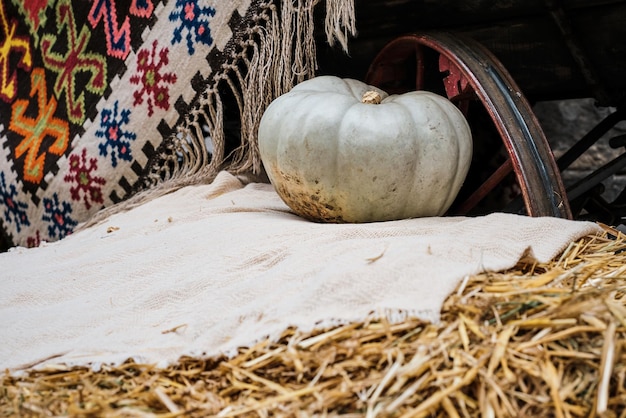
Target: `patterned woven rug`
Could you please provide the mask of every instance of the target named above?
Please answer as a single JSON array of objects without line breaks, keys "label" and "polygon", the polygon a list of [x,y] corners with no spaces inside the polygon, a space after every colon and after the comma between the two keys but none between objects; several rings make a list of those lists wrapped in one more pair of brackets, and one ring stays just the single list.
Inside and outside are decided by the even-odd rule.
[{"label": "patterned woven rug", "polygon": [[[69,234],[100,210],[125,200],[131,206],[149,195],[155,196],[187,184],[211,181],[219,170],[260,172],[255,138],[258,121],[269,101],[315,73],[314,8],[320,0],[84,0],[0,0],[0,249],[13,245],[36,246],[43,241],[55,241]],[[338,40],[345,49],[347,37],[355,32],[353,0],[327,0],[324,6],[326,35],[330,44]]]}]

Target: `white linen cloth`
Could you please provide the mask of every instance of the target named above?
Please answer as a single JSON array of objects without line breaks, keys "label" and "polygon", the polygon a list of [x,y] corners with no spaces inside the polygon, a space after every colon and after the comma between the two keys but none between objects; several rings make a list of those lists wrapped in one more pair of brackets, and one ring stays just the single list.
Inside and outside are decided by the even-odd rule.
[{"label": "white linen cloth", "polygon": [[186,187],[53,243],[30,249],[16,248],[0,257],[0,369],[15,370],[52,364],[81,365],[124,362],[127,358],[165,366],[183,355],[204,356],[234,353],[237,347],[248,346],[266,337],[276,338],[290,325],[306,332],[320,326],[366,320],[383,314],[396,321],[410,315],[437,322],[443,302],[465,276],[488,270],[496,271],[512,267],[525,253],[543,262],[551,260],[573,240],[600,230],[594,223],[501,214],[473,218],[457,217],[426,218],[367,224],[316,224],[293,215],[268,184],[253,183],[244,186],[235,176],[222,172],[213,184]]}]

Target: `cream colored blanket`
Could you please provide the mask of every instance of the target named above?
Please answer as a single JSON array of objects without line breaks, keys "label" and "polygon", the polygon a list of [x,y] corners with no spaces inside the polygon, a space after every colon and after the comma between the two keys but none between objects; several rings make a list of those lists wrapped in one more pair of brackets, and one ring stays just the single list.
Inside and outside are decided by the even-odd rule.
[{"label": "cream colored blanket", "polygon": [[245,185],[229,174],[221,173],[212,185],[186,187],[57,242],[32,249],[17,248],[0,256],[0,369],[15,369],[57,363],[98,366],[104,362],[120,363],[129,358],[164,366],[183,355],[202,356],[234,353],[235,349],[267,337],[278,337],[286,327],[294,326],[305,332],[323,326],[385,315],[394,322],[410,315],[437,322],[442,303],[465,276],[487,270],[502,270],[513,266],[526,252],[541,261],[548,261],[575,239],[600,229],[591,223],[500,214],[474,218],[453,217],[416,219],[370,224],[315,224],[292,214],[268,184]]}]

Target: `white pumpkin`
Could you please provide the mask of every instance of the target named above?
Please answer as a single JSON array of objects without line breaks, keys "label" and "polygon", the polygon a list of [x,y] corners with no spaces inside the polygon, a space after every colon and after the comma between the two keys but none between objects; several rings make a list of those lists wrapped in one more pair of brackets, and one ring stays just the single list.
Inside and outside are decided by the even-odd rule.
[{"label": "white pumpkin", "polygon": [[470,129],[464,116],[448,99],[424,90],[390,96],[381,90],[356,80],[327,76],[321,76],[301,83],[271,103],[262,117],[258,133],[260,155],[267,174],[279,195],[294,212],[311,220],[327,222],[368,222],[443,215],[453,202],[463,183],[471,163],[472,142]]}]

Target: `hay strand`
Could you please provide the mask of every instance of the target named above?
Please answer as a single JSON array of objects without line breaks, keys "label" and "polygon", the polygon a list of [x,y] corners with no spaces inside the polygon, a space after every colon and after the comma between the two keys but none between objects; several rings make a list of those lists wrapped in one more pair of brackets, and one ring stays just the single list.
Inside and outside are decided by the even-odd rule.
[{"label": "hay strand", "polygon": [[167,369],[128,361],[120,366],[102,366],[99,372],[87,367],[68,368],[61,365],[14,375],[5,372],[0,389],[0,416],[7,416],[202,417],[328,416],[365,417],[491,417],[526,416],[587,417],[626,416],[626,310],[626,243],[624,235],[612,229],[601,236],[588,236],[568,246],[554,262],[542,264],[527,260],[506,272],[491,272],[465,278],[444,305],[440,324],[433,324],[410,318],[396,324],[381,320],[345,325],[305,334],[288,328],[278,341],[264,341],[252,347],[242,347],[234,358],[183,358]]}]

